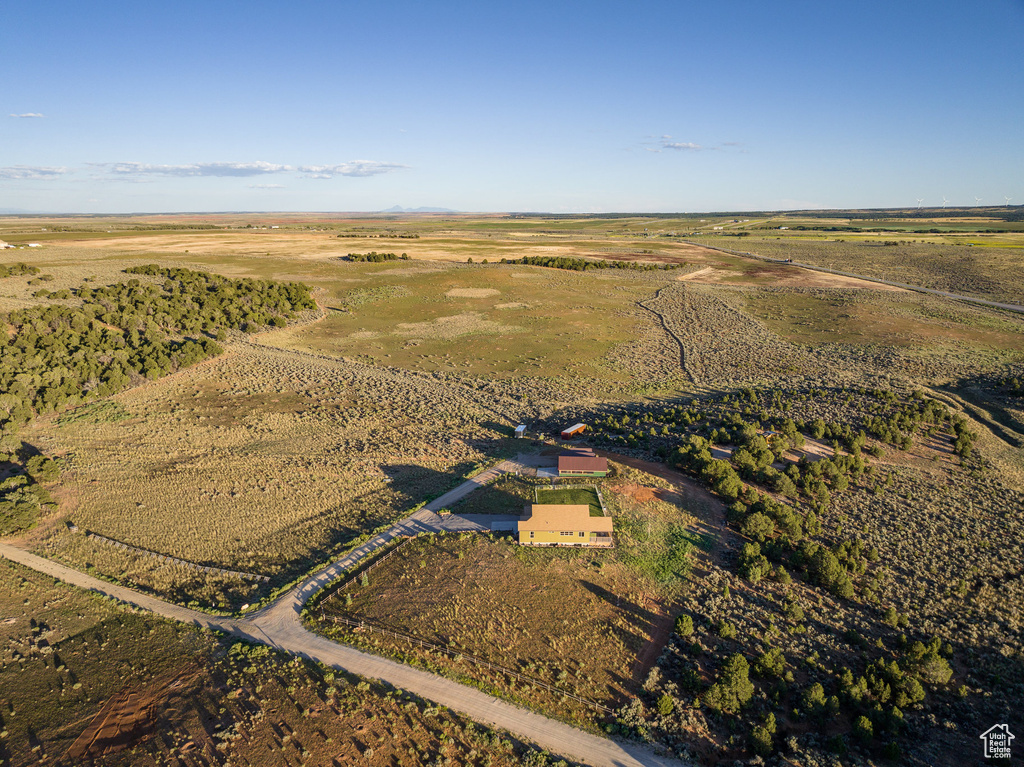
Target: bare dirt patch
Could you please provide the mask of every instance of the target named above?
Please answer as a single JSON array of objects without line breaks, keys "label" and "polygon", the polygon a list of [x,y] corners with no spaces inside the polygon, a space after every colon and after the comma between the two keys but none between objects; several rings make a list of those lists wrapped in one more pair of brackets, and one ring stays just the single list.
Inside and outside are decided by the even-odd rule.
[{"label": "bare dirt patch", "polygon": [[84,731],[65,752],[64,758],[76,762],[93,759],[118,752],[135,745],[154,734],[158,720],[157,709],[175,690],[190,687],[199,674],[198,666],[165,677],[140,688],[126,687],[118,694],[109,698]]},{"label": "bare dirt patch", "polygon": [[655,488],[648,487],[630,483],[624,483],[616,487],[617,491],[626,495],[638,503],[648,503],[656,498]]},{"label": "bare dirt patch", "polygon": [[401,336],[450,339],[465,335],[484,334],[493,334],[498,335],[522,332],[526,329],[516,326],[503,324],[489,319],[477,312],[468,312],[460,314],[442,317],[432,321],[413,323],[397,323],[394,333]]},{"label": "bare dirt patch", "polygon": [[484,298],[499,295],[500,291],[489,288],[453,288],[445,293],[446,297],[457,298]]},{"label": "bare dirt patch", "polygon": [[675,279],[682,281],[694,280],[698,278],[707,277],[716,271],[713,267],[706,267],[680,276]]},{"label": "bare dirt patch", "polygon": [[707,267],[676,277],[680,281],[689,281],[705,284],[748,284],[752,283],[793,288],[851,288],[892,292],[906,292],[904,289],[860,279],[811,270],[786,264],[752,263],[739,270],[723,268]]}]

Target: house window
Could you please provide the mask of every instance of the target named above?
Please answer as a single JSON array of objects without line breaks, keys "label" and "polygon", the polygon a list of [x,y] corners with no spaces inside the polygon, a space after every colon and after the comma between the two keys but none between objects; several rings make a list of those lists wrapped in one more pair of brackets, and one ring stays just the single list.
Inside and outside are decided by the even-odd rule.
[{"label": "house window", "polygon": [[580,533],[579,531],[579,537],[585,537],[585,532],[581,531]]},{"label": "house window", "polygon": [[559,536],[571,536],[573,535],[572,531],[561,531]]},{"label": "house window", "polygon": [[534,531],[531,530],[529,536],[531,539],[534,538],[535,534]]}]

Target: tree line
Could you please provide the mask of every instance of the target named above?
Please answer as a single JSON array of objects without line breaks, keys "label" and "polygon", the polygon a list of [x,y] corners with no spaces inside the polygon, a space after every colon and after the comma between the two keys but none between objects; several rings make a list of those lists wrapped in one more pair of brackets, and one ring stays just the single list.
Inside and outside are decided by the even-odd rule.
[{"label": "tree line", "polygon": [[669,270],[679,268],[679,264],[660,264],[619,260],[592,260],[579,258],[546,256],[525,256],[519,259],[508,260],[503,258],[500,263],[515,263],[576,271],[581,271],[607,269],[620,269],[640,271],[646,271]]},{"label": "tree line", "polygon": [[371,251],[371,252],[362,254],[356,253],[349,253],[342,260],[353,262],[369,262],[376,263],[400,260],[409,260],[409,256],[404,252],[400,256],[390,252],[382,252]]},{"label": "tree line", "polygon": [[30,274],[36,274],[40,271],[37,267],[29,266],[20,262],[12,265],[0,265],[0,278],[25,275]]}]

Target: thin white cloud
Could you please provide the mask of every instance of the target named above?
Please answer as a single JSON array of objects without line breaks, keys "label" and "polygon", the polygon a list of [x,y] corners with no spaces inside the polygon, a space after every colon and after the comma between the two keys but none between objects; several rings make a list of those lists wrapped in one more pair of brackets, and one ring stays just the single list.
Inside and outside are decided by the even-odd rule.
[{"label": "thin white cloud", "polygon": [[88,163],[92,166],[103,169],[109,176],[124,180],[147,177],[250,177],[284,173],[299,172],[308,178],[329,179],[337,176],[364,177],[382,174],[409,167],[401,164],[368,160],[355,160],[349,162],[331,165],[315,165],[295,166],[265,162],[214,162],[168,165],[163,165],[134,162],[120,162]]},{"label": "thin white cloud", "polygon": [[33,166],[16,165],[0,168],[0,179],[16,179],[20,180],[29,179],[47,179],[59,177],[70,172],[67,168],[61,167]]},{"label": "thin white cloud", "polygon": [[16,118],[42,118],[45,116],[41,113],[29,113],[13,114],[13,113],[8,116]]},{"label": "thin white cloud", "polygon": [[689,142],[675,142],[663,139],[660,145],[665,149],[680,151],[701,151],[704,147],[695,143]]},{"label": "thin white cloud", "polygon": [[89,163],[92,165],[104,168],[109,172],[118,176],[144,176],[148,175],[186,177],[247,177],[295,170],[290,166],[270,163],[258,161],[259,162],[217,162],[174,165],[158,165],[133,162],[103,163]]},{"label": "thin white cloud", "polygon": [[401,164],[366,160],[357,160],[335,165],[319,165],[301,166],[297,169],[311,178],[331,178],[338,175],[354,177],[363,177],[383,174],[409,167]]},{"label": "thin white cloud", "polygon": [[[365,177],[383,174],[409,167],[401,164],[369,160],[356,160],[332,165],[312,165],[296,166],[259,161],[251,162],[204,162],[184,164],[153,164],[137,162],[90,162],[83,168],[72,168],[16,165],[0,168],[0,179],[43,179],[81,172],[91,168],[92,172],[88,175],[92,181],[113,180],[124,183],[152,183],[162,178],[216,177],[231,178],[250,178],[273,175],[298,173],[307,178],[330,179],[338,176]],[[250,188],[272,189],[285,187],[279,184],[251,184]]]}]

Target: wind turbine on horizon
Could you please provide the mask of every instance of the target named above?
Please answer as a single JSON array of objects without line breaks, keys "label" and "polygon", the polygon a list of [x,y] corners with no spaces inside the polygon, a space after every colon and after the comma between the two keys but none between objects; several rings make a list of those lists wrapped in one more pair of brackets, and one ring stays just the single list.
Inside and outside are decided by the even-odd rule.
[{"label": "wind turbine on horizon", "polygon": [[920,209],[923,201],[923,198],[917,198],[917,208]]},{"label": "wind turbine on horizon", "polygon": [[982,198],[975,196],[976,206],[979,205],[982,200]]},{"label": "wind turbine on horizon", "polygon": [[1005,205],[1008,207],[1012,198],[1013,197],[1010,197],[1004,196],[1005,201]]},{"label": "wind turbine on horizon", "polygon": [[948,201],[944,195],[943,194],[942,203],[942,208],[945,208]]}]

